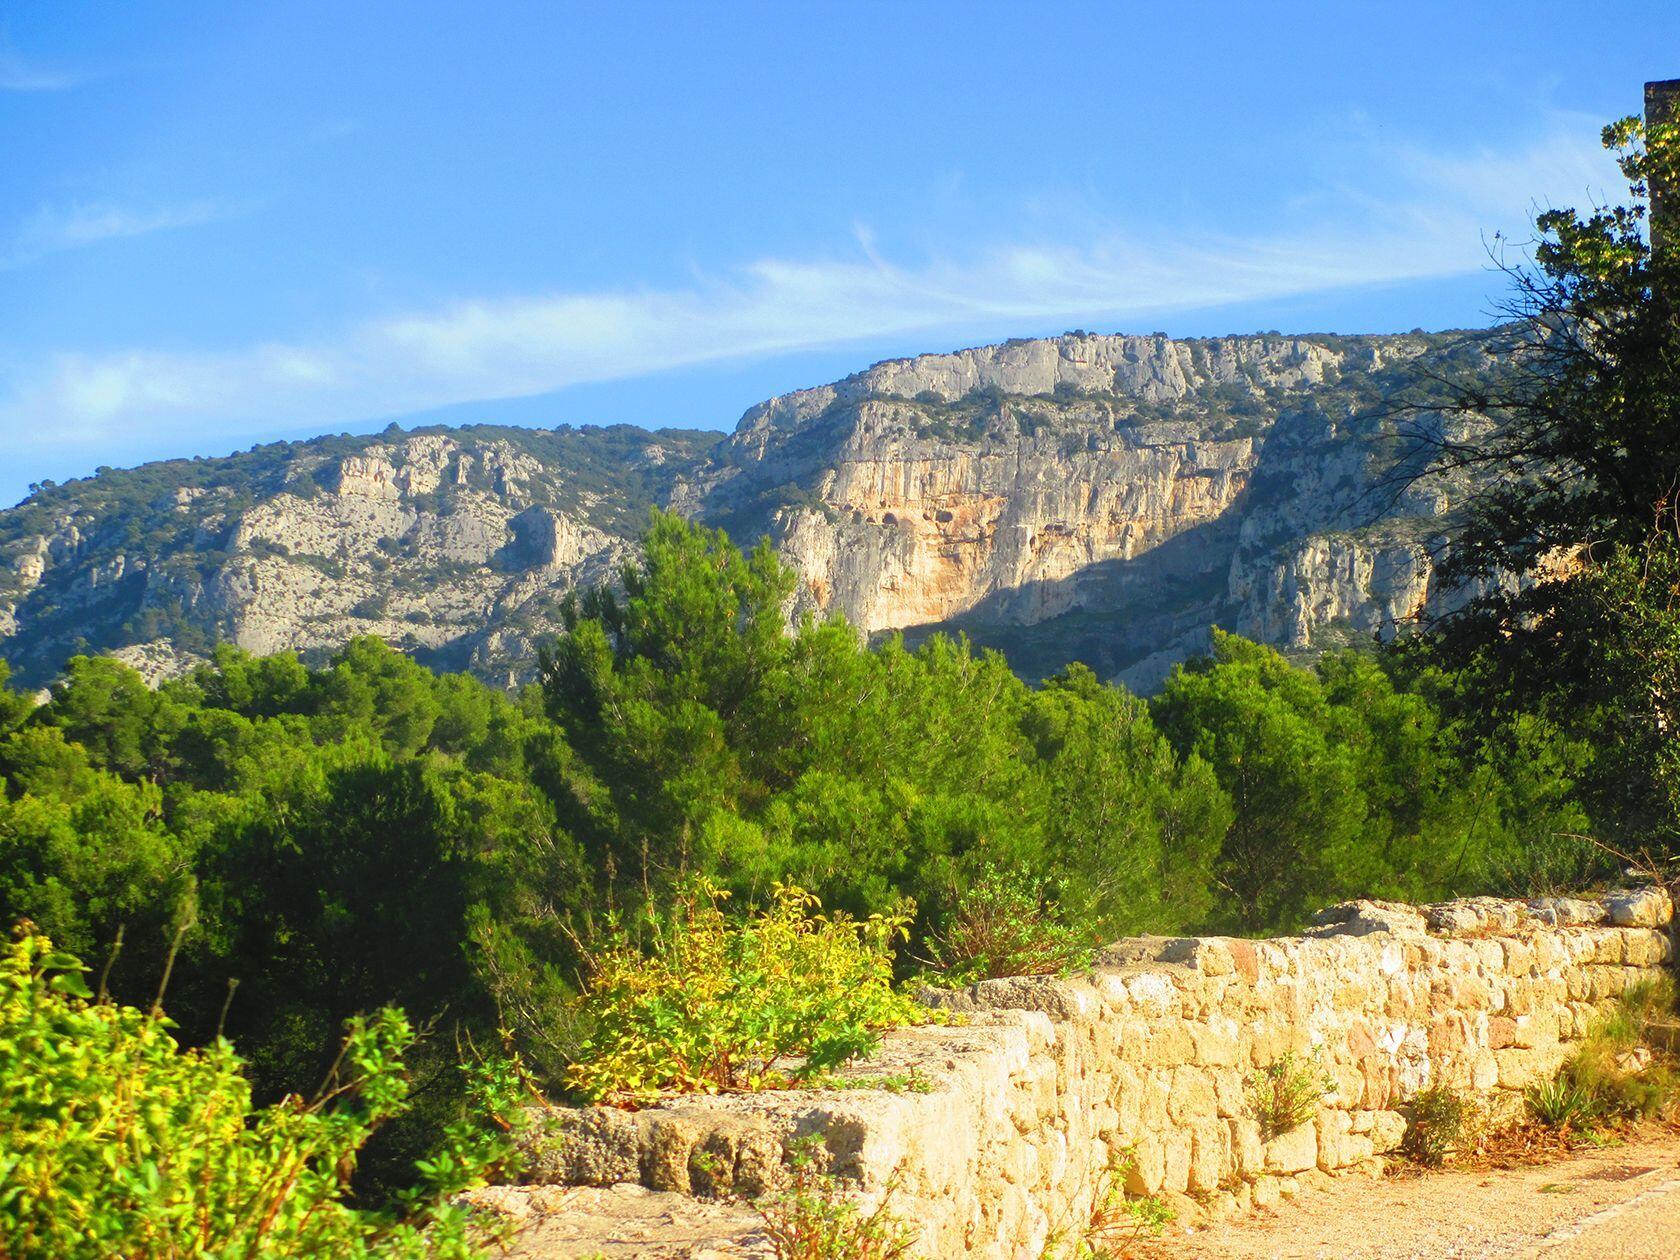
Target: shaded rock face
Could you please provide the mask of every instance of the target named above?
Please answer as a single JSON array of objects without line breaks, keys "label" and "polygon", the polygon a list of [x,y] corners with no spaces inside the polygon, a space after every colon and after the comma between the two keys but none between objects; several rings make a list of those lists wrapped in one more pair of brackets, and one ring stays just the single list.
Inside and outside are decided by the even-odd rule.
[{"label": "shaded rock face", "polygon": [[1219,624],[1299,653],[1393,629],[1435,598],[1432,557],[1465,487],[1441,483],[1389,489],[1398,449],[1381,412],[1424,362],[1435,372],[1478,370],[1452,334],[1351,338],[1263,336],[1199,340],[1072,334],[880,364],[835,384],[778,397],[749,410],[729,439],[683,431],[458,429],[285,444],[224,459],[152,465],[45,490],[0,517],[0,650],[29,681],[47,681],[74,650],[121,650],[155,679],[188,665],[219,639],[262,653],[291,648],[320,656],[357,634],[375,633],[437,665],[468,668],[500,684],[530,677],[536,641],[555,630],[566,593],[612,578],[653,506],[667,506],[728,529],[743,544],[766,532],[802,578],[794,612],[841,613],[866,633],[963,629],[1036,677],[1077,659],[1147,689]]}]

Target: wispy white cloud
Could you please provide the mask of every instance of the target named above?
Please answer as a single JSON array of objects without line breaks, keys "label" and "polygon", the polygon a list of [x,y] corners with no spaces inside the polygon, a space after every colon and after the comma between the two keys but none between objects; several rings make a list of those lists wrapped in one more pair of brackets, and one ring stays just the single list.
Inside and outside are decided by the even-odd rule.
[{"label": "wispy white cloud", "polygon": [[16,231],[9,252],[0,259],[0,266],[16,267],[35,262],[48,255],[107,242],[207,224],[229,216],[235,209],[217,201],[197,201],[141,208],[109,204],[75,203],[65,206],[43,206],[27,217]]},{"label": "wispy white cloud", "polygon": [[76,75],[30,63],[4,47],[0,45],[0,91],[25,93],[62,91],[76,86],[80,81]]},{"label": "wispy white cloud", "polygon": [[[1488,265],[1483,241],[1492,229],[1521,230],[1536,199],[1578,203],[1615,182],[1592,127],[1557,117],[1529,147],[1513,153],[1440,154],[1406,147],[1362,149],[1338,158],[1343,173],[1323,180],[1271,229],[1242,237],[1145,236],[1108,223],[1081,235],[1010,241],[942,256],[894,258],[864,234],[827,258],[761,259],[730,273],[661,289],[549,293],[483,298],[358,324],[315,340],[256,345],[231,353],[181,354],[139,348],[115,354],[64,353],[0,375],[0,426],[16,445],[95,445],[142,424],[159,433],[333,425],[468,401],[527,395],[731,358],[766,355],[943,329],[1008,333],[1057,321],[1120,324],[1169,312],[1272,300],[1335,288],[1471,273]],[[95,235],[122,222],[90,214],[80,231]]]}]

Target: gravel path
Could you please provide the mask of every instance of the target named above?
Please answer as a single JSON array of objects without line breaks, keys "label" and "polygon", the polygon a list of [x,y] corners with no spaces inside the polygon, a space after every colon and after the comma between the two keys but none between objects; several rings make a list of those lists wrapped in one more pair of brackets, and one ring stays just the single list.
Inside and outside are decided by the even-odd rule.
[{"label": "gravel path", "polygon": [[1550,1165],[1510,1170],[1440,1173],[1416,1178],[1338,1179],[1325,1189],[1305,1192],[1278,1208],[1162,1240],[1159,1254],[1187,1260],[1462,1260],[1486,1257],[1546,1257],[1550,1260],[1612,1260],[1680,1256],[1680,1135],[1666,1133],[1579,1154]]}]

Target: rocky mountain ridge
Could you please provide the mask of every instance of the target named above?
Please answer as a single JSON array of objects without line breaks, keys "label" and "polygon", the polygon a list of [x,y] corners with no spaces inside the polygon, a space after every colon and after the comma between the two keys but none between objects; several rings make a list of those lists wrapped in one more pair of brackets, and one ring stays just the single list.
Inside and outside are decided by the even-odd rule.
[{"label": "rocky mountain ridge", "polygon": [[1465,486],[1396,479],[1393,404],[1419,377],[1486,371],[1475,334],[1327,337],[1256,336],[1193,340],[1076,333],[880,363],[843,381],[774,398],[747,411],[732,435],[628,427],[539,430],[476,426],[275,444],[219,460],[168,461],[44,488],[0,517],[0,651],[27,681],[46,681],[75,650],[115,651],[156,677],[181,668],[220,639],[257,651],[328,652],[354,634],[375,633],[441,667],[464,667],[503,683],[526,677],[568,591],[612,578],[651,507],[663,505],[726,528],[742,543],[766,533],[802,577],[794,612],[841,613],[867,633],[961,628],[1037,676],[1076,659],[1145,687],[1203,642],[1214,623],[1302,653],[1393,627],[1434,599],[1432,559]]}]

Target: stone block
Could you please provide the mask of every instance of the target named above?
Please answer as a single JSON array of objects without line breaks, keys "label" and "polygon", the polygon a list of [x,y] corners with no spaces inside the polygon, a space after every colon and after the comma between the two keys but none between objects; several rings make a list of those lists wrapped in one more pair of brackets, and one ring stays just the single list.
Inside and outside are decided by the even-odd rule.
[{"label": "stone block", "polygon": [[1263,1175],[1254,1182],[1252,1188],[1252,1202],[1255,1208],[1265,1209],[1276,1206],[1282,1199],[1282,1183],[1277,1176]]},{"label": "stone block", "polygon": [[1317,1166],[1322,1169],[1333,1169],[1353,1160],[1343,1160],[1343,1145],[1351,1135],[1352,1117],[1345,1111],[1334,1109],[1325,1109],[1315,1120]]},{"label": "stone block", "polygon": [[1653,967],[1668,961],[1672,952],[1672,944],[1666,933],[1653,930],[1631,930],[1625,935],[1624,950],[1625,962],[1629,965],[1643,967]]},{"label": "stone block", "polygon": [[1207,1022],[1191,1025],[1189,1029],[1193,1045],[1193,1063],[1211,1067],[1233,1067],[1239,1062],[1240,1044],[1240,1033],[1235,1020],[1217,1017]]},{"label": "stone block", "polygon": [[1188,1130],[1175,1128],[1162,1135],[1161,1142],[1163,1158],[1162,1173],[1162,1191],[1169,1193],[1184,1193],[1188,1187],[1193,1151],[1193,1138]]},{"label": "stone block", "polygon": [[1401,1112],[1393,1110],[1380,1110],[1372,1113],[1372,1125],[1370,1134],[1374,1151],[1378,1153],[1386,1153],[1398,1148],[1404,1138],[1407,1126],[1406,1117]]},{"label": "stone block", "polygon": [[1195,1124],[1191,1130],[1192,1146],[1187,1186],[1190,1194],[1207,1194],[1216,1191],[1226,1176],[1230,1160],[1230,1135],[1227,1125],[1216,1121]]},{"label": "stone block", "polygon": [[1230,1117],[1243,1114],[1247,1105],[1244,1075],[1240,1070],[1232,1069],[1215,1069],[1211,1074],[1215,1094],[1217,1114],[1222,1117]]},{"label": "stone block", "polygon": [[1471,1087],[1481,1093],[1494,1089],[1498,1083],[1499,1070],[1496,1056],[1490,1051],[1484,1051],[1477,1054],[1470,1063],[1470,1075]]},{"label": "stone block", "polygon": [[1536,1083],[1542,1076],[1535,1051],[1513,1047],[1494,1052],[1497,1067],[1499,1087],[1504,1089],[1523,1090]]},{"label": "stone block", "polygon": [[1202,1068],[1183,1066],[1173,1070],[1167,1104],[1168,1117],[1172,1123],[1182,1125],[1194,1120],[1211,1119],[1217,1115],[1216,1095],[1209,1073]]},{"label": "stone block", "polygon": [[1599,964],[1612,965],[1621,965],[1625,960],[1626,944],[1624,932],[1611,930],[1600,933],[1595,941],[1595,947],[1592,961]]},{"label": "stone block", "polygon": [[1227,1124],[1230,1140],[1229,1146],[1232,1171],[1236,1176],[1250,1179],[1262,1171],[1265,1163],[1265,1150],[1258,1123],[1251,1118],[1244,1116],[1231,1119]]},{"label": "stone block", "polygon": [[1165,1175],[1165,1162],[1162,1140],[1151,1133],[1143,1137],[1134,1146],[1130,1165],[1127,1171],[1125,1186],[1126,1193],[1137,1196],[1153,1195],[1161,1189]]},{"label": "stone block", "polygon": [[1318,1158],[1316,1125],[1310,1122],[1289,1132],[1275,1136],[1264,1144],[1263,1166],[1267,1172],[1292,1173],[1316,1166]]},{"label": "stone block", "polygon": [[1547,897],[1531,900],[1528,904],[1538,921],[1546,925],[1565,927],[1589,925],[1603,922],[1606,916],[1606,910],[1602,903],[1580,899],[1561,897]]},{"label": "stone block", "polygon": [[1667,925],[1673,918],[1673,903],[1666,890],[1656,887],[1611,892],[1604,897],[1604,905],[1610,922],[1618,926],[1647,928]]}]

